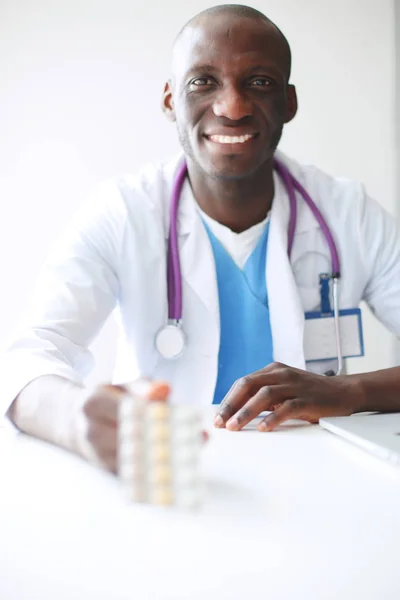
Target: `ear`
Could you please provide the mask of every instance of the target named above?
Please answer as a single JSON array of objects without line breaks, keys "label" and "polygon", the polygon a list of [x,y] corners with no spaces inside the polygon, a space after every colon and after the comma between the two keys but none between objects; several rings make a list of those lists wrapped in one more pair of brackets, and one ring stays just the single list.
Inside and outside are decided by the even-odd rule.
[{"label": "ear", "polygon": [[298,105],[296,89],[294,85],[289,84],[287,90],[287,105],[286,112],[285,123],[288,123],[297,115]]},{"label": "ear", "polygon": [[165,85],[162,100],[162,109],[164,113],[168,119],[174,122],[176,120],[175,115],[173,99],[172,88],[172,83],[170,79]]}]

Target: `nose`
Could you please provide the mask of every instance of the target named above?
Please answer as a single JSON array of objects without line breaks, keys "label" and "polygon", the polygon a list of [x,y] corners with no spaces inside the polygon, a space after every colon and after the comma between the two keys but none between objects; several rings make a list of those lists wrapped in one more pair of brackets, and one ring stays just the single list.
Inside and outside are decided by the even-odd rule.
[{"label": "nose", "polygon": [[213,111],[216,117],[224,117],[228,119],[236,121],[248,116],[252,116],[252,106],[251,102],[242,91],[233,86],[226,86],[220,90],[213,104]]}]

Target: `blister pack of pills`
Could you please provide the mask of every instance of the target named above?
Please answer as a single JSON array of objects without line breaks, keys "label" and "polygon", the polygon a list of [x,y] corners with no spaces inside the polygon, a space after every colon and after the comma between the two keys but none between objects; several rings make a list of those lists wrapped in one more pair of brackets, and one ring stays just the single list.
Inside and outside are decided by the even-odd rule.
[{"label": "blister pack of pills", "polygon": [[200,455],[202,443],[202,433],[201,420],[195,407],[184,405],[173,405],[164,400],[150,400],[141,394],[132,393],[123,398],[120,409],[119,422],[119,446],[118,450],[119,476],[131,501],[162,506],[174,506],[185,509],[194,509],[200,507],[202,500],[202,485],[200,469]]}]

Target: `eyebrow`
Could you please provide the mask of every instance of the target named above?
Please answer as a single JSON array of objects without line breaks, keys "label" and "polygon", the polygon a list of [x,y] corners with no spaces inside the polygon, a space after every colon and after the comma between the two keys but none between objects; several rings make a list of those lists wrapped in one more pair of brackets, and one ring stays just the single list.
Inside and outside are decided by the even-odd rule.
[{"label": "eyebrow", "polygon": [[[215,73],[218,69],[218,66],[209,64],[195,64],[187,71],[186,76],[187,77],[194,73],[199,72],[211,72]],[[258,64],[250,67],[247,72],[250,74],[256,72],[272,70],[278,74],[282,74],[282,70],[280,69],[278,65],[269,63],[271,64]]]},{"label": "eyebrow", "polygon": [[265,70],[269,70],[280,71],[279,67],[275,64],[263,64],[265,65],[260,64],[259,65],[255,65],[250,68],[249,71],[249,72],[253,72]]},{"label": "eyebrow", "polygon": [[189,75],[194,72],[203,71],[214,72],[218,70],[219,69],[215,66],[208,64],[195,64],[187,71],[186,75]]}]

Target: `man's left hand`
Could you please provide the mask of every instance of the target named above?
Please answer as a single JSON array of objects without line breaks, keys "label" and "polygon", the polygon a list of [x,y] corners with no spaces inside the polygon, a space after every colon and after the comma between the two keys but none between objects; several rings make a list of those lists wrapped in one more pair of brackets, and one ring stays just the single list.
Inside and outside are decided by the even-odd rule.
[{"label": "man's left hand", "polygon": [[234,384],[221,404],[215,418],[214,423],[216,427],[226,428],[233,431],[239,430],[264,411],[273,411],[258,423],[259,431],[269,431],[274,429],[283,422],[289,419],[300,419],[316,424],[320,418],[330,416],[349,415],[360,410],[363,402],[363,393],[357,378],[349,375],[328,377],[307,372],[278,363],[273,363],[262,369],[240,379]]}]

